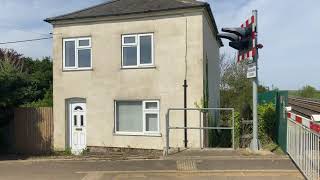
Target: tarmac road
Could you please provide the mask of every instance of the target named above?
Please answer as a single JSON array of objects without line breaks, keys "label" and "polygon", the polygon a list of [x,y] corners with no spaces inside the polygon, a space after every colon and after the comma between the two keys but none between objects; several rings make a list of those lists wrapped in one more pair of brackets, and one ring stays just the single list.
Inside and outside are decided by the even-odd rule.
[{"label": "tarmac road", "polygon": [[226,180],[253,180],[258,179],[287,180],[296,180],[304,178],[288,158],[265,158],[219,158],[215,159],[202,159],[198,160],[194,159],[184,160],[183,159],[177,160],[172,159],[164,160],[137,160],[117,161],[95,160],[26,160],[0,161],[0,179],[11,180],[42,180],[46,179],[53,180],[101,180],[105,179],[126,180],[154,179],[177,180],[189,180],[194,179],[205,180],[209,179]]}]

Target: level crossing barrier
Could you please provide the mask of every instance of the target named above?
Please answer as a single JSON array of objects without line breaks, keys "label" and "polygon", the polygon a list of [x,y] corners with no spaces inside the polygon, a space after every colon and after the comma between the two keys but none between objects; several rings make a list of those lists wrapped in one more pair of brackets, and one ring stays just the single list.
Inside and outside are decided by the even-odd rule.
[{"label": "level crossing barrier", "polygon": [[320,124],[317,123],[309,119],[288,111],[287,117],[288,115],[287,136],[287,152],[288,154],[298,167],[300,170],[308,180],[320,180],[320,148]]}]

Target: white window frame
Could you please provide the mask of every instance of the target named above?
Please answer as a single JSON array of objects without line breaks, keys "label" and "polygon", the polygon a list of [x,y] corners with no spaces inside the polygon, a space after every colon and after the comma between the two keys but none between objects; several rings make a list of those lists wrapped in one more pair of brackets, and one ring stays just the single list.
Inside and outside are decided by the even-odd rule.
[{"label": "white window frame", "polygon": [[[142,102],[143,106],[143,130],[148,133],[154,134],[159,133],[160,122],[159,121],[159,111],[160,113],[159,105],[159,101],[144,101]],[[157,131],[146,131],[146,115],[148,114],[156,114],[157,116],[157,123],[158,121],[157,125],[158,129]],[[147,103],[157,103],[157,108],[155,109],[147,109],[146,106]]]},{"label": "white window frame", "polygon": [[[154,40],[153,33],[146,33],[144,34],[136,34],[122,35],[122,45],[121,64],[122,68],[139,68],[150,67],[154,67]],[[140,61],[140,37],[142,37],[143,36],[151,36],[151,63],[145,64],[147,63],[141,64]],[[137,65],[125,66],[124,63],[124,48],[126,47],[137,47]],[[135,37],[135,43],[125,43],[124,39],[128,37]]]},{"label": "white window frame", "polygon": [[[92,68],[92,52],[91,37],[83,37],[79,38],[67,38],[63,39],[63,70],[91,70]],[[66,53],[65,48],[65,43],[69,41],[73,41],[75,44],[75,66],[66,66],[65,61],[65,57]],[[78,56],[78,51],[80,50],[84,50],[86,49],[90,49],[90,67],[79,67],[78,65],[79,61]],[[80,40],[89,40],[89,45],[87,46],[80,46]]]},{"label": "white window frame", "polygon": [[[115,113],[114,128],[115,126],[114,133],[117,135],[129,135],[148,136],[161,136],[160,131],[160,104],[159,100],[117,100],[119,101],[115,101]],[[117,107],[117,103],[119,102],[141,102],[142,104],[142,114],[143,128],[142,132],[129,132],[117,131],[117,111],[116,113]],[[157,114],[157,122],[158,130],[156,131],[146,131],[146,115],[149,114]],[[146,103],[157,103],[157,109],[146,109]]]}]

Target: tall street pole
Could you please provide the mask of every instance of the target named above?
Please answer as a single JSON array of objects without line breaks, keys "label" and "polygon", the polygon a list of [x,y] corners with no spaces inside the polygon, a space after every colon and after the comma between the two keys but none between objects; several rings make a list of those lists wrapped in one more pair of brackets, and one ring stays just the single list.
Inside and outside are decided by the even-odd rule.
[{"label": "tall street pole", "polygon": [[[251,144],[251,149],[254,151],[258,151],[259,149],[258,130],[258,111],[257,113],[258,105],[258,51],[256,51],[257,53],[256,57],[255,55],[256,71],[256,77],[252,79],[253,89],[253,138]],[[258,20],[257,15],[258,15],[257,10],[253,10],[253,14],[255,18],[256,28],[257,28],[258,27],[257,20]],[[256,46],[257,44],[257,36],[256,34]],[[257,29],[256,29],[256,33],[258,33]]]}]

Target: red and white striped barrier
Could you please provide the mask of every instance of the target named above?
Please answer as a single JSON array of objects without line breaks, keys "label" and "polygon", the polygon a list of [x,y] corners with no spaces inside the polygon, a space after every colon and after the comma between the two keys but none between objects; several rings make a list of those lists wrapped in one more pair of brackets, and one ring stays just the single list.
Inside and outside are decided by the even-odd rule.
[{"label": "red and white striped barrier", "polygon": [[299,168],[306,178],[308,180],[320,180],[320,125],[310,119],[300,116],[290,112],[288,112],[287,135],[287,153]]},{"label": "red and white striped barrier", "polygon": [[300,124],[316,133],[320,133],[320,124],[317,123],[309,119],[293,113],[292,112],[288,112],[287,117],[288,115],[288,120],[294,121],[299,124]]},{"label": "red and white striped barrier", "polygon": [[244,60],[251,59],[253,59],[255,55],[256,57],[257,52],[256,47],[256,18],[255,16],[251,16],[251,18],[247,19],[245,23],[241,25],[241,28],[248,27],[252,26],[252,49],[246,52],[240,53],[242,52],[239,52],[238,57],[238,62],[240,62]]}]

